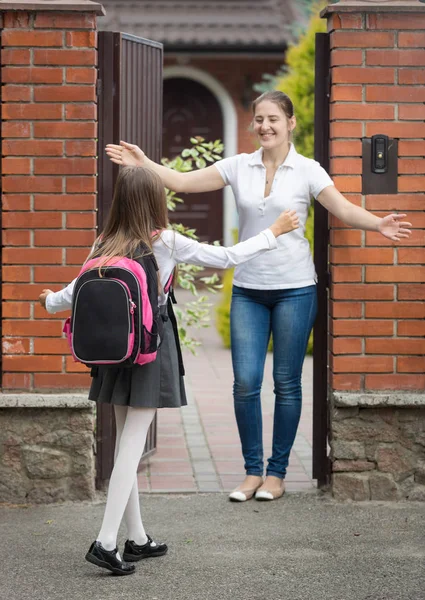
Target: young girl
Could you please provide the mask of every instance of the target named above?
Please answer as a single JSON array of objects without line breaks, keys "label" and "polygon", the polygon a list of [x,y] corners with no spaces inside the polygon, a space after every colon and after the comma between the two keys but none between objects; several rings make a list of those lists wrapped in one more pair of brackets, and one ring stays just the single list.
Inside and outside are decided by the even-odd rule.
[{"label": "young girl", "polygon": [[[187,403],[182,375],[179,366],[179,347],[171,321],[166,319],[162,343],[155,361],[144,365],[134,365],[130,368],[100,367],[95,369],[89,396],[94,401],[114,404],[117,434],[114,467],[110,480],[103,522],[99,533],[86,555],[87,560],[118,575],[126,575],[135,572],[135,566],[129,563],[145,558],[164,555],[168,546],[154,542],[145,532],[141,518],[137,482],[137,468],[145,445],[147,433],[157,408],[182,406]],[[243,263],[277,247],[276,237],[298,228],[298,218],[294,210],[282,212],[271,226],[250,239],[229,248],[202,244],[169,230],[165,193],[161,178],[151,170],[143,167],[124,167],[118,176],[111,210],[99,245],[99,239],[93,247],[89,258],[104,257],[134,256],[141,242],[152,250],[158,264],[161,287],[159,299],[160,310],[165,312],[167,294],[162,290],[177,264],[183,262],[219,268],[226,268]],[[71,308],[75,280],[64,289],[55,293],[44,289],[39,300],[50,314]],[[116,546],[119,527],[123,516],[128,530],[122,561]]]}]

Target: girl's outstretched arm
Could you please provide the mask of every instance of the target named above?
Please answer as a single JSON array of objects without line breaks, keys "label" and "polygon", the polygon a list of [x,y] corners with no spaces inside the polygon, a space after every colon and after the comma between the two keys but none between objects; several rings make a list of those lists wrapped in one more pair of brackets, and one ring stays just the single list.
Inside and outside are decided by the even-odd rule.
[{"label": "girl's outstretched arm", "polygon": [[39,297],[40,304],[51,314],[62,311],[68,310],[72,308],[72,296],[75,283],[75,278],[67,287],[57,292],[47,289],[43,290]]},{"label": "girl's outstretched arm", "polygon": [[150,160],[138,146],[121,141],[119,145],[109,144],[106,147],[106,152],[112,162],[124,166],[141,166],[149,168],[156,172],[162,180],[165,187],[179,193],[196,193],[212,191],[220,189],[224,187],[225,183],[217,168],[213,165],[202,169],[185,173],[180,173]]}]

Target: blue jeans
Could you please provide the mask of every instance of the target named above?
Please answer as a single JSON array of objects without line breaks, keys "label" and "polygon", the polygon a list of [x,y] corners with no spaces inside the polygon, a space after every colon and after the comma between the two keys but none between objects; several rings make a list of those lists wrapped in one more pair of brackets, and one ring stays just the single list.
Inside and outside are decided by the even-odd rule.
[{"label": "blue jeans", "polygon": [[285,478],[290,453],[295,437],[301,413],[302,396],[301,387],[302,367],[309,337],[317,312],[316,285],[301,288],[273,290],[255,290],[233,286],[231,310],[231,344],[234,375],[234,405],[247,475],[262,476],[264,467],[263,458],[261,391],[267,349],[271,333],[273,338],[273,370],[275,401],[272,454],[269,459],[266,473],[280,478]]}]

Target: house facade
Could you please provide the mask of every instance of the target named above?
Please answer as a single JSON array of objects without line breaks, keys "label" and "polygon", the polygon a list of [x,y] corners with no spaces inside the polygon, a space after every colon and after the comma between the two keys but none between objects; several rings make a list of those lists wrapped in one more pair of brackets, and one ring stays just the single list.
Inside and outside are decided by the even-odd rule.
[{"label": "house facade", "polygon": [[[255,144],[249,129],[251,118],[250,103],[257,93],[253,89],[253,83],[261,82],[263,73],[274,74],[284,62],[285,49],[293,39],[294,31],[302,18],[295,1],[280,2],[276,0],[225,0],[200,2],[196,0],[143,0],[138,2],[106,0],[103,4],[107,15],[98,20],[99,30],[118,31],[161,42],[164,46],[163,156],[171,158],[179,154],[183,148],[190,146],[190,137],[201,136],[208,140],[223,139],[225,156],[254,151]],[[183,205],[177,207],[176,220],[196,229],[201,240],[210,241],[218,240],[232,244],[232,229],[238,226],[231,189],[222,191],[187,196]]]}]

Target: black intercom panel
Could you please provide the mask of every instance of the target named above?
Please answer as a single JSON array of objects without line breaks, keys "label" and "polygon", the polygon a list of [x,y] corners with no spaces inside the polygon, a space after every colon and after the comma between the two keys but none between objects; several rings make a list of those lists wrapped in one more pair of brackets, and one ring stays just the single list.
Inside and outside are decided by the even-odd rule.
[{"label": "black intercom panel", "polygon": [[398,167],[398,140],[390,138],[383,134],[378,134],[368,138],[363,138],[362,143],[362,194],[393,194],[397,193]]}]

